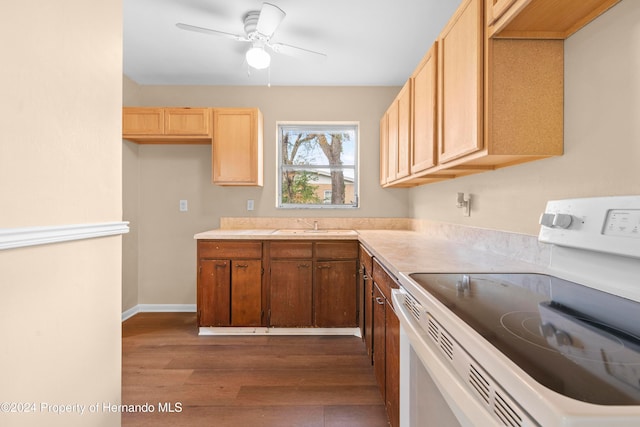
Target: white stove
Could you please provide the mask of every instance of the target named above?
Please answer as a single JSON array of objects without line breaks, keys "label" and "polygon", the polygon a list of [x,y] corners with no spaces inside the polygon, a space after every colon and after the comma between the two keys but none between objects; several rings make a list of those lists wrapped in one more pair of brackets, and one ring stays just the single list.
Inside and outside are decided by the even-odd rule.
[{"label": "white stove", "polygon": [[[416,387],[428,389],[446,403],[448,415],[431,425],[508,426],[639,426],[640,419],[640,195],[551,201],[541,217],[540,241],[553,245],[548,274],[515,273],[413,273],[399,275],[403,288],[393,294],[401,325],[401,398],[401,426],[428,425],[435,408],[421,409]],[[430,382],[429,388],[405,379],[418,377]]]}]

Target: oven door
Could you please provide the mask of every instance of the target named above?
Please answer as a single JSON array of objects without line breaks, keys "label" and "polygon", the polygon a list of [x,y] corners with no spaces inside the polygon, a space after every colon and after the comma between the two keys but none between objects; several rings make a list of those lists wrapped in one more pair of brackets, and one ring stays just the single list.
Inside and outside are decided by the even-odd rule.
[{"label": "oven door", "polygon": [[432,344],[426,332],[404,304],[406,291],[401,288],[392,290],[393,303],[400,321],[400,427],[423,427],[494,426],[498,425],[466,387],[463,381]]}]

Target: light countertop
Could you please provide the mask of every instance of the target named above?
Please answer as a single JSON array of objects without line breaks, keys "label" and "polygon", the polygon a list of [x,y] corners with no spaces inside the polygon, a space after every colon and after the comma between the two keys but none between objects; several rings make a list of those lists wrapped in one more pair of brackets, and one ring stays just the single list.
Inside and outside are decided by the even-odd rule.
[{"label": "light countertop", "polygon": [[498,272],[504,273],[515,272],[544,273],[545,267],[535,264],[518,260],[499,254],[467,247],[464,243],[435,238],[430,238],[419,232],[407,231],[359,230],[359,241],[393,274],[398,276],[400,272],[407,273],[419,272],[428,273],[475,273]]}]

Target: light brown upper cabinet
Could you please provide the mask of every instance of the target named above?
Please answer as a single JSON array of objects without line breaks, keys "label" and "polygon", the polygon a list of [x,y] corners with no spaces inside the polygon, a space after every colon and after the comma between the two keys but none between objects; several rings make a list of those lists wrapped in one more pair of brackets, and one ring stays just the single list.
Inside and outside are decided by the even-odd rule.
[{"label": "light brown upper cabinet", "polygon": [[621,0],[487,0],[487,21],[489,37],[514,38],[565,39],[604,12]]},{"label": "light brown upper cabinet", "polygon": [[477,151],[483,147],[481,135],[482,123],[483,58],[482,54],[483,38],[483,0],[464,0],[441,34],[438,40],[439,75],[438,94],[438,113],[439,123],[438,154],[439,162],[443,163]]},{"label": "light brown upper cabinet", "polygon": [[[563,154],[564,39],[620,1],[618,0],[464,0],[436,40],[437,47],[430,50],[409,79],[413,81],[412,100],[411,168],[408,176],[393,179],[381,180],[383,186],[408,187],[490,170]],[[385,134],[381,126],[381,157],[394,162],[392,142],[384,139],[393,134],[390,124]],[[434,100],[428,89],[432,83],[433,64],[436,64],[437,107],[428,107]],[[437,137],[437,149],[434,159],[430,157],[432,146],[428,141],[434,133]],[[392,115],[386,112],[387,122],[392,123]],[[434,120],[437,124],[435,131],[431,126]]]},{"label": "light brown upper cabinet", "polygon": [[212,135],[211,128],[211,108],[152,108],[124,107],[122,116],[123,128],[123,139],[131,140],[138,143],[167,144],[185,143],[190,144],[210,144]]},{"label": "light brown upper cabinet", "polygon": [[397,130],[398,134],[397,141],[398,146],[397,153],[396,180],[410,175],[410,148],[412,133],[411,82],[409,79],[403,87],[397,97],[398,121]]},{"label": "light brown upper cabinet", "polygon": [[[386,184],[393,187],[412,186],[453,178],[562,154],[563,150],[563,40],[496,39],[486,37],[484,16],[485,0],[464,0],[438,38],[436,44],[427,54],[413,74],[413,148],[411,175]],[[427,141],[437,135],[435,158],[430,157],[434,146]],[[433,76],[429,73],[435,73],[436,98],[425,87],[433,87]],[[437,64],[436,70],[425,71]]]},{"label": "light brown upper cabinet", "polygon": [[213,122],[212,171],[214,184],[229,186],[263,186],[263,119],[260,110],[256,108],[214,108],[213,113]]},{"label": "light brown upper cabinet", "polygon": [[437,95],[437,43],[432,46],[412,75],[412,89],[413,135],[411,147],[411,173],[417,173],[426,170],[436,165],[437,123],[436,105]]},{"label": "light brown upper cabinet", "polygon": [[388,181],[389,152],[388,135],[388,111],[383,114],[383,115],[380,121],[380,185],[385,186]]},{"label": "light brown upper cabinet", "polygon": [[381,121],[381,185],[391,183],[410,174],[410,169],[411,137],[412,131],[411,127],[412,121],[411,110],[411,81],[407,81],[397,96],[386,111]]}]

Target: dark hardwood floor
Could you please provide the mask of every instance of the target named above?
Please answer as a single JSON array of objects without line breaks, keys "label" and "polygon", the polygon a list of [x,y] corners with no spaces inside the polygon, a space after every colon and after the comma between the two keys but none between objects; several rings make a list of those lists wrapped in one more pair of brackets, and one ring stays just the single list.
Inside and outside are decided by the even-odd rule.
[{"label": "dark hardwood floor", "polygon": [[384,404],[362,341],[356,337],[332,336],[197,336],[195,313],[140,313],[124,322],[122,328],[123,344],[122,405],[148,404],[155,412],[123,412],[122,426],[192,426],[239,427],[243,426],[374,427],[388,425]]}]

